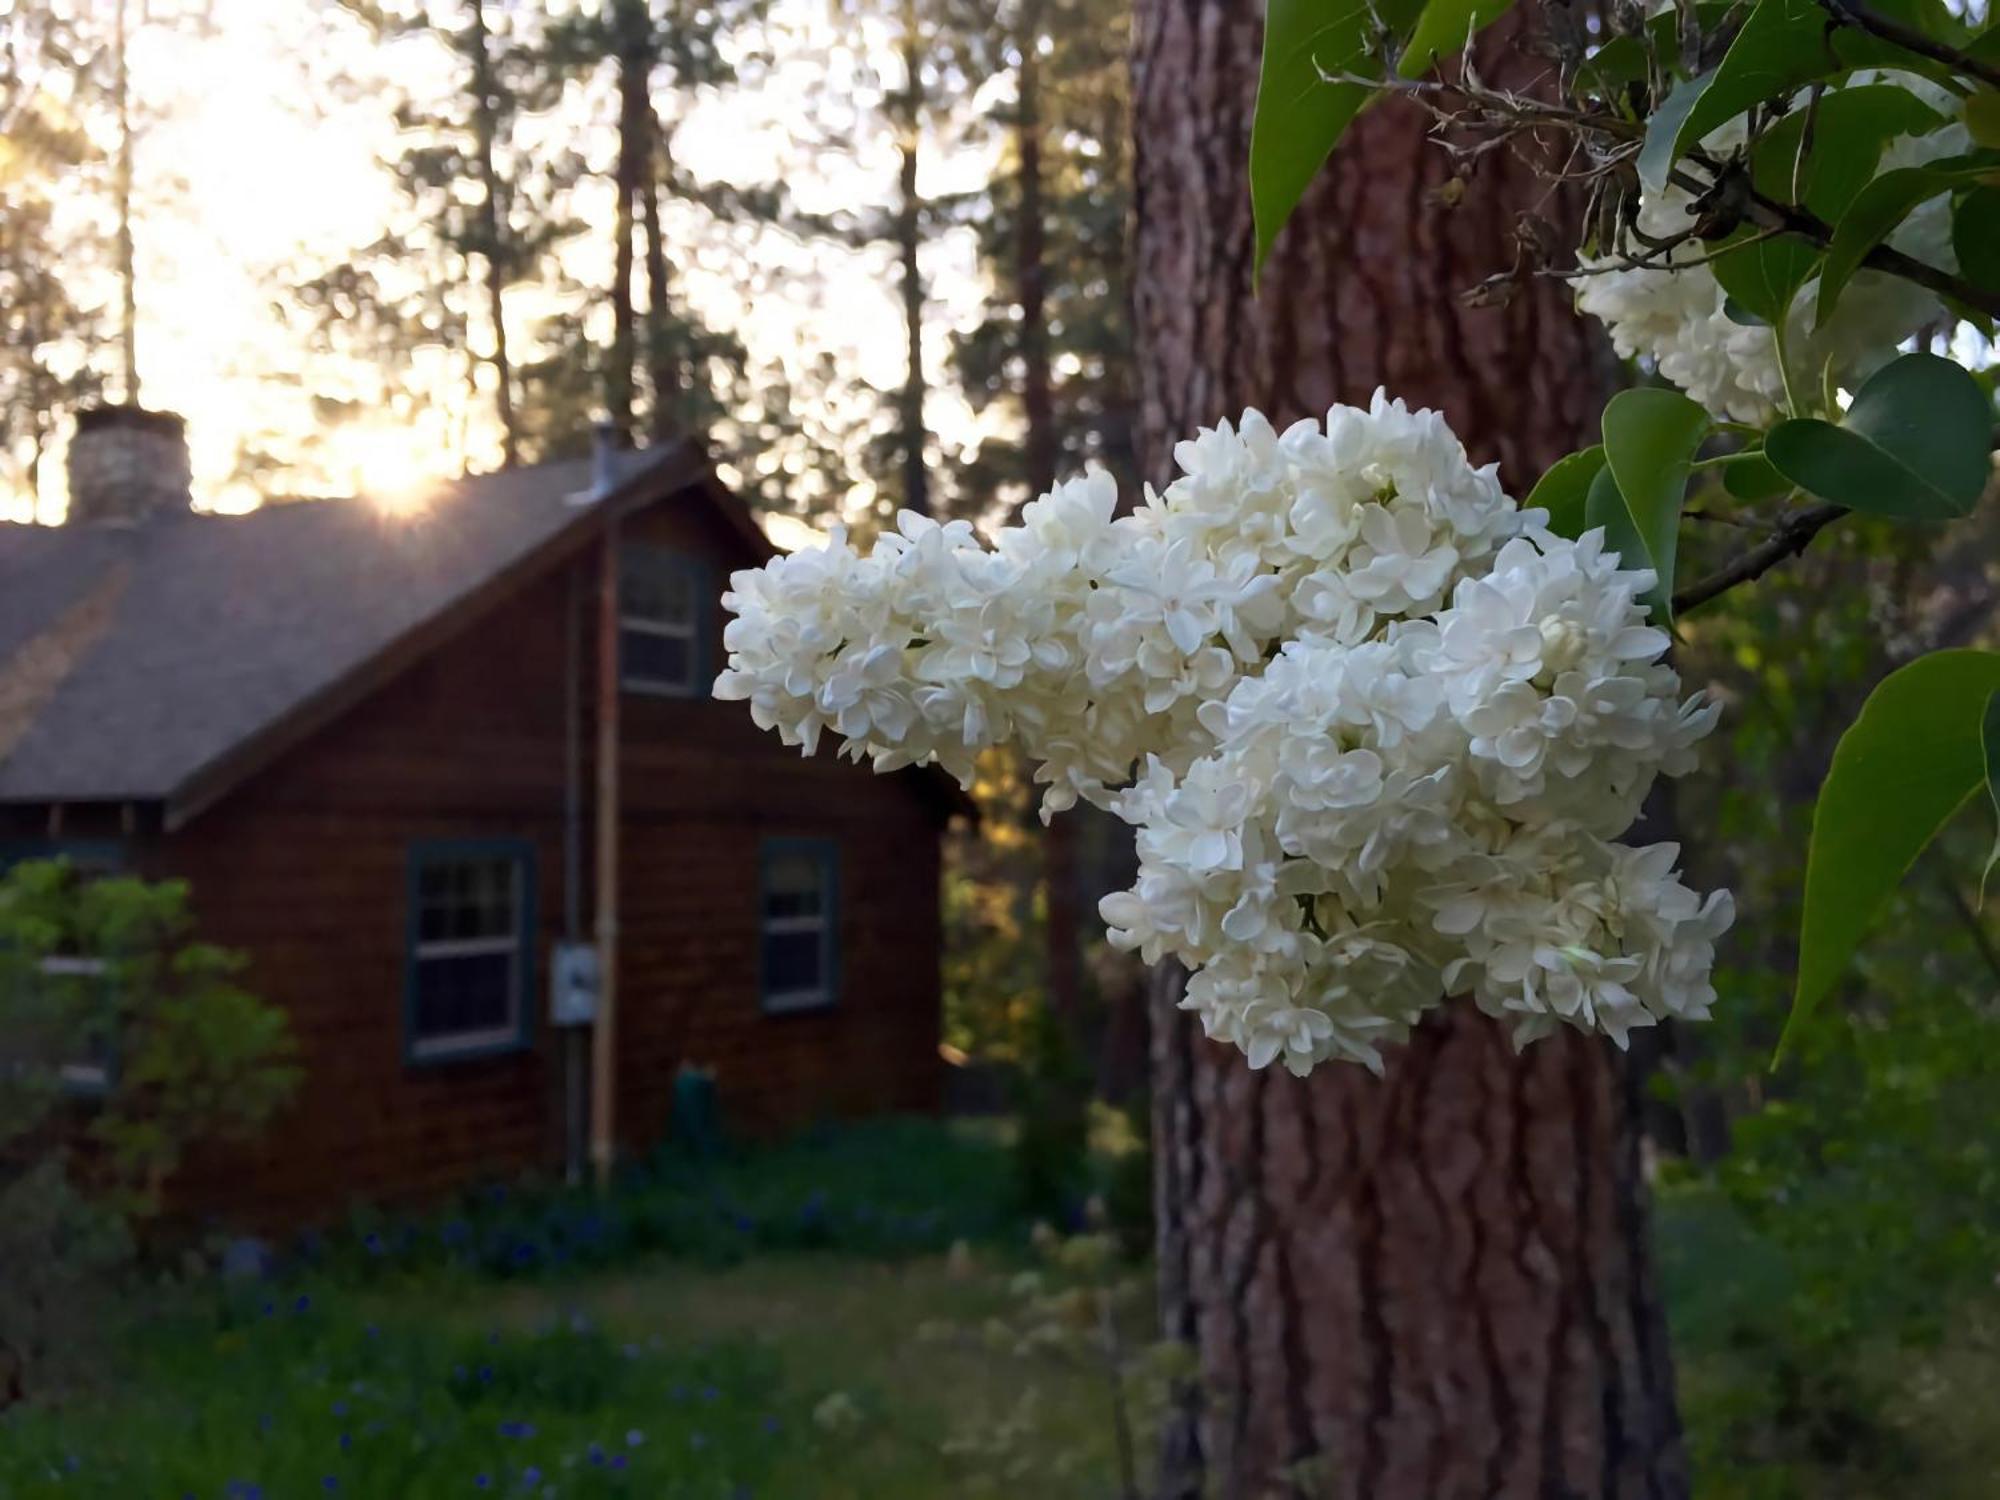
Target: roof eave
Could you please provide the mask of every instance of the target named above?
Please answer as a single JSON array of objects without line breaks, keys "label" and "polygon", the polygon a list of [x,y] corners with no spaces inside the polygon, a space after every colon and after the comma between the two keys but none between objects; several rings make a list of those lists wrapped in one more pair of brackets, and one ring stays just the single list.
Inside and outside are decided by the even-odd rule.
[{"label": "roof eave", "polygon": [[451,637],[520,582],[586,545],[605,524],[686,488],[697,488],[717,501],[725,515],[741,509],[740,503],[719,486],[703,452],[683,441],[660,449],[657,458],[628,475],[603,497],[579,506],[574,520],[432,616],[414,626],[321,689],[185,777],[164,798],[164,829],[173,833],[231,793],[241,783],[356,704],[399,671]]}]

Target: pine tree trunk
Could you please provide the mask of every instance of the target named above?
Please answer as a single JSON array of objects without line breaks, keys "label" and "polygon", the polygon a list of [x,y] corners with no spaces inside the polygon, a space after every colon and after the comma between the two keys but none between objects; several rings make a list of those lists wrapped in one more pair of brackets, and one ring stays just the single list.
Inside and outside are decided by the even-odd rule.
[{"label": "pine tree trunk", "polygon": [[513,397],[513,377],[504,316],[504,292],[507,276],[501,205],[502,188],[496,162],[497,108],[489,32],[485,16],[485,0],[472,0],[469,6],[473,76],[475,146],[481,185],[480,226],[488,306],[494,344],[492,362],[496,378],[495,406],[502,431],[502,466],[512,468],[518,461],[519,432]]},{"label": "pine tree trunk", "polygon": [[612,15],[619,98],[619,147],[615,167],[615,246],[612,294],[613,334],[606,384],[607,419],[622,438],[629,441],[634,431],[636,344],[634,283],[634,231],[641,185],[646,181],[650,144],[650,20],[642,0],[616,0]]},{"label": "pine tree trunk", "polygon": [[924,291],[919,262],[924,210],[918,194],[918,150],[923,108],[922,78],[923,49],[915,0],[904,0],[902,51],[905,81],[895,106],[900,141],[899,189],[894,230],[898,247],[906,341],[906,377],[898,402],[903,478],[902,506],[924,516],[931,513],[924,419],[926,389],[922,353]]},{"label": "pine tree trunk", "polygon": [[[1059,446],[1054,412],[1046,307],[1046,275],[1038,41],[1039,6],[1029,5],[1015,33],[1021,57],[1017,69],[1016,141],[1019,199],[1015,241],[1016,298],[1019,306],[1026,475],[1030,495],[1043,494],[1055,485]],[[1049,1004],[1074,1027],[1081,1011],[1080,886],[1074,817],[1058,818],[1042,831],[1046,979]]]},{"label": "pine tree trunk", "polygon": [[[1173,1006],[1179,983],[1164,973],[1156,986],[1153,1036],[1161,1310],[1166,1330],[1198,1350],[1202,1379],[1183,1393],[1164,1443],[1167,1496],[1331,1496],[1344,1500],[1675,1500],[1688,1492],[1668,1354],[1653,1284],[1629,1076],[1600,1041],[1568,1032],[1517,1057],[1499,1027],[1460,1004],[1426,1023],[1379,1081],[1355,1066],[1326,1066],[1301,1082],[1216,1048]],[[1584,433],[1603,392],[1597,351],[1557,282],[1531,281],[1506,306],[1470,308],[1456,294],[1509,263],[1516,212],[1543,201],[1543,187],[1523,163],[1493,152],[1456,208],[1437,197],[1449,169],[1418,111],[1385,105],[1363,119],[1302,205],[1253,294],[1247,155],[1263,8],[1256,0],[1140,0],[1134,55],[1140,464],[1151,481],[1168,478],[1172,442],[1252,404],[1282,425],[1341,401],[1365,403],[1376,386],[1445,411],[1477,460],[1498,459],[1514,494]],[[1489,80],[1520,83],[1534,64],[1510,20],[1487,49]]]},{"label": "pine tree trunk", "polygon": [[665,141],[658,114],[649,101],[647,110],[651,148],[648,154],[649,169],[641,188],[646,245],[645,262],[648,292],[646,365],[652,393],[650,429],[654,442],[664,442],[675,435],[684,384],[684,372],[670,344],[668,270],[659,201],[660,182],[666,167]]},{"label": "pine tree trunk", "polygon": [[115,246],[121,302],[119,329],[122,376],[122,401],[134,407],[141,402],[136,351],[136,268],[133,220],[134,143],[130,109],[128,0],[116,0],[114,24],[114,103],[118,132],[114,177]]}]

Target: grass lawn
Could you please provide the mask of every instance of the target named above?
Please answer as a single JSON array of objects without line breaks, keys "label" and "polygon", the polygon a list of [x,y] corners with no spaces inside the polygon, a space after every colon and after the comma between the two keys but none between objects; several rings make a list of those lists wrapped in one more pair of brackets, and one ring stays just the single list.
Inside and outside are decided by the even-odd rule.
[{"label": "grass lawn", "polygon": [[[977,1325],[1011,1305],[1008,1267],[933,1256],[898,1264],[820,1253],[768,1255],[726,1270],[664,1261],[563,1283],[502,1285],[439,1281],[347,1294],[303,1284],[280,1300],[244,1305],[240,1321],[176,1313],[137,1336],[137,1367],[117,1395],[25,1414],[0,1427],[0,1496],[180,1497],[269,1500],[335,1494],[397,1500],[460,1495],[684,1496],[691,1500],[860,1500],[1023,1493],[1000,1468],[953,1447],[1003,1445],[1033,1461],[1033,1494],[1101,1496],[1112,1491],[1105,1384],[1090,1371],[986,1347]],[[946,1338],[924,1324],[948,1323],[964,1331]]]}]

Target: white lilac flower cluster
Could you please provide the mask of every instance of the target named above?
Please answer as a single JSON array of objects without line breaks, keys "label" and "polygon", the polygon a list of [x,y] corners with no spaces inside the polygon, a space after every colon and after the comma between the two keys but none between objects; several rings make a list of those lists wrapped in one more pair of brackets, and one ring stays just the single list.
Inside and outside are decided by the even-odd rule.
[{"label": "white lilac flower cluster", "polygon": [[1564,1023],[1624,1039],[1630,1028],[1707,1013],[1713,944],[1732,916],[1726,893],[1699,899],[1674,874],[1675,846],[1618,846],[1656,774],[1684,772],[1716,706],[1680,699],[1663,632],[1644,623],[1649,572],[1621,569],[1596,531],[1570,542],[1502,493],[1494,468],[1474,469],[1441,417],[1376,396],[1369,410],[1343,407],[1279,433],[1254,410],[1176,447],[1181,478],[1122,517],[1110,478],[1096,472],[1037,499],[986,548],[963,521],[941,525],[908,515],[864,557],[842,538],[734,575],[719,697],[748,701],[755,722],[810,752],[827,731],[882,769],[936,762],[966,781],[980,749],[1011,742],[1037,764],[1045,817],[1084,798],[1136,825],[1138,881],[1101,905],[1113,941],[1152,960],[1171,954],[1193,969],[1184,1004],[1260,1068],[1277,1059],[1297,1074],[1330,1057],[1381,1066],[1380,1050],[1451,993],[1467,996],[1530,1040]]},{"label": "white lilac flower cluster", "polygon": [[[1784,405],[1785,387],[1773,328],[1730,317],[1725,291],[1704,258],[1714,248],[1692,239],[1670,252],[1664,265],[1616,270],[1613,256],[1580,256],[1581,273],[1572,279],[1579,309],[1605,323],[1620,357],[1650,359],[1663,376],[1716,416],[1766,426]],[[1944,309],[1933,294],[1901,278],[1864,270],[1855,275],[1828,321],[1816,324],[1817,276],[1798,291],[1787,322],[1786,345],[1792,378],[1817,391],[1825,376],[1850,389],[1892,356],[1903,341],[1939,317]],[[1856,73],[1848,86],[1894,82],[1940,113],[1942,124],[1928,132],[1897,137],[1883,150],[1880,172],[1920,165],[1969,150],[1971,141],[1952,95],[1925,80],[1904,75]],[[1956,271],[1949,197],[1936,196],[1917,207],[1888,239],[1893,247],[1940,270]],[[1648,241],[1686,236],[1697,213],[1692,197],[1677,185],[1641,197],[1635,226]],[[1743,123],[1737,119],[1702,141],[1711,154],[1728,155],[1743,139]]]}]

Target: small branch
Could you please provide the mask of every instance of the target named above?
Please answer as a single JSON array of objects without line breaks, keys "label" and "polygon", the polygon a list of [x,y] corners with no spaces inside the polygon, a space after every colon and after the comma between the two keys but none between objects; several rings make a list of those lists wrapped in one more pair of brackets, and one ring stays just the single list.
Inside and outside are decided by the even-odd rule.
[{"label": "small branch", "polygon": [[1672,608],[1678,616],[1712,600],[1743,583],[1754,580],[1784,560],[1802,553],[1820,531],[1849,512],[1845,507],[1832,504],[1819,504],[1796,510],[1778,522],[1765,539],[1723,567],[1672,596]]},{"label": "small branch", "polygon": [[1971,56],[1962,50],[1939,41],[1904,23],[1878,13],[1856,0],[1818,0],[1822,7],[1839,21],[1877,36],[1913,53],[1932,59],[1957,72],[1979,80],[1994,88],[2000,88],[2000,68]]}]

